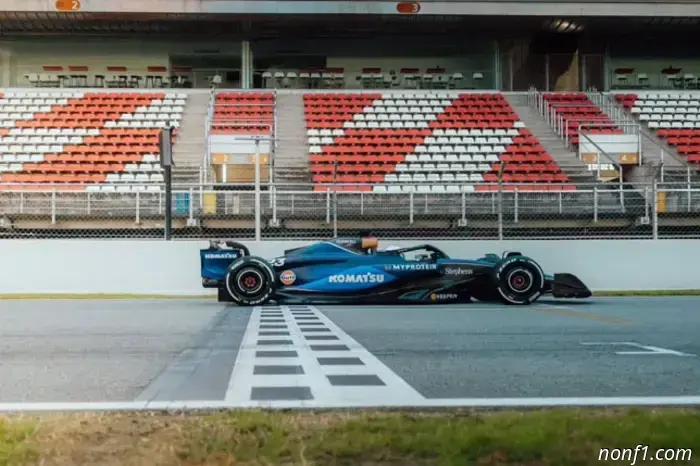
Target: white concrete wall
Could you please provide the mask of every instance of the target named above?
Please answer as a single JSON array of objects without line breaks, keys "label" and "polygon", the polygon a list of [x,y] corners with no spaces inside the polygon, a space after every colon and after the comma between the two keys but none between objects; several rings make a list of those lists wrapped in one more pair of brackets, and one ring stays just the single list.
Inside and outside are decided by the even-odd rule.
[{"label": "white concrete wall", "polygon": [[[202,294],[212,293],[200,287],[198,249],[209,244],[201,241],[75,240],[1,240],[0,245],[0,294],[13,293],[91,293]],[[504,250],[518,250],[538,260],[547,272],[568,272],[576,274],[593,290],[700,289],[700,279],[694,266],[700,263],[700,240],[630,241],[591,241],[431,241],[451,256],[470,258],[489,252],[500,253]],[[269,258],[282,254],[283,250],[309,243],[300,241],[271,241],[259,243],[246,242],[253,254]],[[383,241],[379,245],[413,245],[417,242]]]}]

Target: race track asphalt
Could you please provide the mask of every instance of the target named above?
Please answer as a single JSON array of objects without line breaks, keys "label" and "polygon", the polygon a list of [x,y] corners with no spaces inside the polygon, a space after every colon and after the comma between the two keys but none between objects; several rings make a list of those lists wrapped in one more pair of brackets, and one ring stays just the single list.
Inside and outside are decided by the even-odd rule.
[{"label": "race track asphalt", "polygon": [[648,397],[700,396],[700,297],[596,298],[583,301],[542,301],[528,308],[485,304],[414,306],[268,306],[256,309],[221,305],[210,299],[128,300],[0,300],[0,404],[62,402],[180,401],[224,401],[233,406],[291,404],[325,406],[390,405],[400,399],[405,404],[420,405],[429,400],[452,400],[481,398]]}]

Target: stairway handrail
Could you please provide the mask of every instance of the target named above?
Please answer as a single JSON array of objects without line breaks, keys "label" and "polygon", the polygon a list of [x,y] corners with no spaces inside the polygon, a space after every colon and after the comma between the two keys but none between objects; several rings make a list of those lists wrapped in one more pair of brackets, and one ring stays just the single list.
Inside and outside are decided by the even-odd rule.
[{"label": "stairway handrail", "polygon": [[216,90],[213,86],[209,93],[209,99],[206,118],[204,127],[205,135],[205,149],[202,164],[202,169],[200,172],[200,176],[205,184],[206,183],[211,182],[211,170],[208,169],[211,165],[210,139],[211,133],[211,127],[213,123],[214,110],[216,98]]},{"label": "stairway handrail", "polygon": [[[567,119],[560,115],[558,117],[553,109],[554,104],[544,100],[544,93],[540,92],[536,88],[532,87],[528,92],[528,104],[537,111],[544,120],[561,140],[565,142],[567,148],[569,147],[568,134],[568,130],[566,136],[560,133],[560,129],[565,127],[570,121],[579,123],[578,127],[579,135],[581,127],[585,127],[588,122],[595,125],[595,120],[586,119],[585,117],[581,118],[573,118]],[[598,151],[598,156],[596,172],[596,177],[599,181],[601,175],[600,164],[600,155],[602,154],[609,164],[615,166],[619,174],[621,184],[623,174],[621,164],[614,159],[596,143],[587,138],[591,144],[595,146]],[[580,154],[576,152],[576,157],[583,162],[580,158]]]}]

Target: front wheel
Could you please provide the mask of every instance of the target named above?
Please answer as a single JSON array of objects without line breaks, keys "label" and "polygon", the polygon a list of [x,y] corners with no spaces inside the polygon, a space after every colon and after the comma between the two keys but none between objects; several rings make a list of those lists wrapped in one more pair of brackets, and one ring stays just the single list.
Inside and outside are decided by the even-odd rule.
[{"label": "front wheel", "polygon": [[536,301],[541,295],[545,287],[545,278],[544,273],[539,265],[531,259],[521,256],[508,258],[496,267],[494,276],[497,293],[501,301],[507,304],[522,305],[530,304]]},{"label": "front wheel", "polygon": [[239,305],[248,306],[262,305],[268,302],[272,297],[274,293],[274,272],[268,263],[264,259],[253,256],[248,256],[240,259],[231,264],[227,273],[225,280],[226,289],[232,300]]}]

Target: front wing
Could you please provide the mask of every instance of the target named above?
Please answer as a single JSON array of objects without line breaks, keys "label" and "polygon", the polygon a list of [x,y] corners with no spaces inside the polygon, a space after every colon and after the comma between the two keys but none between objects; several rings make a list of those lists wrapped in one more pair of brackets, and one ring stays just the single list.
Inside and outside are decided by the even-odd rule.
[{"label": "front wing", "polygon": [[551,293],[554,298],[588,298],[592,296],[592,292],[588,288],[579,278],[572,274],[566,273],[558,273],[560,274],[555,274],[551,280],[547,280],[547,284],[548,288],[544,292]]}]

